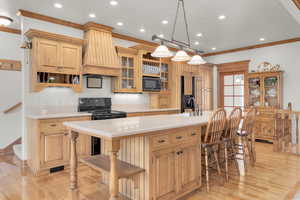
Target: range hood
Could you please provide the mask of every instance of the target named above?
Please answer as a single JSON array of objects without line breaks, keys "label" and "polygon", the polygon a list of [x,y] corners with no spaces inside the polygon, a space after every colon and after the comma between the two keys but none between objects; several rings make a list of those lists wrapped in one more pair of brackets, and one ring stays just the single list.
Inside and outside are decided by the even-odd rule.
[{"label": "range hood", "polygon": [[115,46],[113,45],[112,36],[112,27],[97,24],[93,22],[90,22],[84,25],[85,35],[85,42],[83,51],[84,55],[83,60],[83,74],[95,74],[107,76],[121,76],[121,67],[120,60],[117,54]]}]

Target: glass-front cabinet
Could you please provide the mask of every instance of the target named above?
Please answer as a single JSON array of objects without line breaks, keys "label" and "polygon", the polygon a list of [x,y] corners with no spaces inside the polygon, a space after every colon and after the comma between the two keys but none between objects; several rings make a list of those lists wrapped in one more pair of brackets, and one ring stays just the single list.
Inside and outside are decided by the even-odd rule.
[{"label": "glass-front cabinet", "polygon": [[141,91],[140,84],[140,83],[138,60],[137,50],[126,48],[121,47],[117,47],[118,51],[118,55],[119,57],[122,70],[120,77],[114,78],[113,83],[114,92],[127,93],[136,93]]},{"label": "glass-front cabinet", "polygon": [[248,89],[248,101],[247,106],[251,106],[269,108],[281,108],[282,106],[282,73],[283,72],[280,71],[276,72],[265,72],[249,73],[247,77]]}]

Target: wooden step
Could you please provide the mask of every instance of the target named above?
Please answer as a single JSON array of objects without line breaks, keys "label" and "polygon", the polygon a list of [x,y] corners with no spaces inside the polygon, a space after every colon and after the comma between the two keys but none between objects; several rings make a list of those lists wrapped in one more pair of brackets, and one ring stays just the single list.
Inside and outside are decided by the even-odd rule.
[{"label": "wooden step", "polygon": [[[102,170],[106,172],[110,172],[110,160],[109,156],[103,155],[95,155],[97,156],[92,156],[84,157],[80,158],[80,161],[84,163],[94,169],[98,171],[102,171]],[[133,176],[140,173],[144,172],[145,170],[141,168],[128,163],[120,160],[117,160],[117,172],[119,179],[121,178],[125,178]]]}]

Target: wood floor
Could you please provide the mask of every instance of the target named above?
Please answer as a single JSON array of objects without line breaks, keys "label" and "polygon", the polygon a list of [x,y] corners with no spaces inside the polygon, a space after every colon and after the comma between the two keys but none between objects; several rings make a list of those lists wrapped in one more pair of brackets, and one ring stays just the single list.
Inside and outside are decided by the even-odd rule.
[{"label": "wood floor", "polygon": [[[233,168],[231,168],[231,174],[229,183],[224,183],[222,179],[217,180],[214,176],[211,186],[211,192],[207,193],[204,188],[183,199],[189,200],[254,200],[258,199],[265,200],[281,200],[293,199],[293,197],[300,188],[300,156],[284,153],[273,153],[271,145],[258,143],[257,146],[257,162],[254,168],[248,167],[247,177],[239,177]],[[13,156],[0,156],[0,200],[106,200],[108,195],[106,187],[99,183],[99,174],[86,166],[81,166],[79,173],[79,184],[80,192],[74,192],[72,193],[68,190],[69,178],[68,170],[37,178],[32,176],[24,170],[22,172],[19,167],[19,161]]]}]

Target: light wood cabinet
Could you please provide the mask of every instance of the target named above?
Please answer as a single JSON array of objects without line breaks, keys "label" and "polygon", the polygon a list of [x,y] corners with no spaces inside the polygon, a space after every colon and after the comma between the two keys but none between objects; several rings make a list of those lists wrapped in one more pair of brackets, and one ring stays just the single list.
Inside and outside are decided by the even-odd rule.
[{"label": "light wood cabinet", "polygon": [[172,199],[176,194],[176,176],[175,161],[176,157],[174,149],[166,149],[168,150],[158,151],[153,153],[153,166],[152,164],[153,170],[153,182],[155,183],[153,195],[155,200],[166,199]]},{"label": "light wood cabinet", "polygon": [[[51,168],[69,165],[70,151],[70,144],[67,129],[63,126],[63,122],[70,121],[75,121],[90,120],[90,116],[86,117],[77,117],[65,118],[43,119],[42,120],[28,119],[27,122],[28,132],[27,130],[28,138],[28,164],[32,172],[37,175],[48,173]],[[91,151],[91,136],[81,135],[78,137],[77,148],[78,155],[90,155]]]},{"label": "light wood cabinet", "polygon": [[82,76],[82,52],[83,40],[62,35],[55,34],[37,30],[31,29],[25,34],[30,41],[31,39],[32,47],[30,51],[31,77],[31,91],[38,92],[47,87],[67,87],[71,88],[76,92],[81,92]]},{"label": "light wood cabinet", "polygon": [[140,92],[142,91],[141,84],[141,76],[139,64],[138,59],[138,51],[134,49],[131,48],[117,47],[118,55],[122,67],[122,71],[121,76],[113,78],[113,92],[126,93],[135,93]]},{"label": "light wood cabinet", "polygon": [[179,112],[179,110],[171,110],[167,111],[159,111],[143,112],[127,113],[127,117],[131,117],[144,116],[159,115],[174,114],[180,113]]},{"label": "light wood cabinet", "polygon": [[257,115],[254,130],[255,135],[256,139],[268,140],[272,142],[274,138],[275,134],[275,109],[279,109],[282,108],[283,96],[283,74],[282,70],[277,72],[264,72],[248,73],[246,77],[246,107],[255,106],[257,110]]}]

